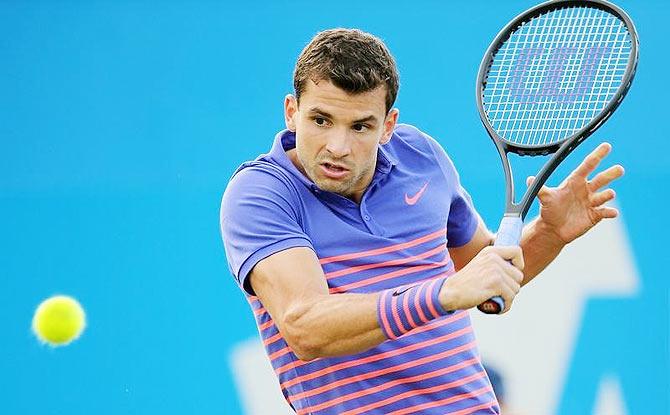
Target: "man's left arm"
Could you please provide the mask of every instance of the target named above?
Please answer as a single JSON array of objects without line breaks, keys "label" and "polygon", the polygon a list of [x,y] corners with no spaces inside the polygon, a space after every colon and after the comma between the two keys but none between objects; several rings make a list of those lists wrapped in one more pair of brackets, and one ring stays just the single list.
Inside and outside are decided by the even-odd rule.
[{"label": "man's left arm", "polygon": [[[590,181],[588,176],[593,173],[600,163],[611,151],[611,146],[607,143],[603,143],[587,156],[584,160],[558,187],[550,188],[544,185],[538,194],[540,205],[540,216],[525,226],[520,244],[523,252],[525,262],[523,286],[529,282],[553,261],[565,245],[587,232],[603,219],[616,217],[619,211],[603,204],[615,198],[615,192],[611,189],[600,190],[624,174],[624,169],[618,164],[598,173]],[[457,270],[463,267],[480,251],[485,247],[492,244],[495,237],[481,221],[471,241],[460,247],[448,249]],[[530,176],[526,184],[530,184],[534,178]]]}]

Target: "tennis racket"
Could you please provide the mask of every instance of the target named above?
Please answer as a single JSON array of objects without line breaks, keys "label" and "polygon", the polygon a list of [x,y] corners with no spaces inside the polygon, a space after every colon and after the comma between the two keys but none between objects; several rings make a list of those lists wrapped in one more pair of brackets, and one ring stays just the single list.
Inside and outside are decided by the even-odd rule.
[{"label": "tennis racket", "polygon": [[[568,0],[556,0],[540,4],[519,15],[500,31],[485,53],[478,72],[476,91],[477,106],[481,120],[500,154],[506,181],[506,208],[494,244],[498,246],[519,246],[524,219],[539,190],[551,174],[566,156],[603,124],[619,105],[631,86],[638,60],[638,37],[633,23],[623,10],[603,0],[576,1]],[[552,155],[540,170],[519,202],[515,202],[513,175],[508,156],[509,152],[524,156]],[[486,314],[499,314],[506,307],[500,296],[489,299],[477,307]]]}]

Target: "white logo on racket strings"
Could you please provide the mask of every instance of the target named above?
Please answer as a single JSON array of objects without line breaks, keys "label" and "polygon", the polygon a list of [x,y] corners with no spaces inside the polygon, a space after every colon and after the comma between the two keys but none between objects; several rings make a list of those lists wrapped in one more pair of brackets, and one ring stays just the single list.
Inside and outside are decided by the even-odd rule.
[{"label": "white logo on racket strings", "polygon": [[[584,50],[578,75],[572,89],[560,89],[560,85],[566,71],[567,66],[571,58],[578,54],[582,53],[580,49],[573,47],[561,47],[553,48],[546,60],[546,69],[539,79],[528,79],[533,60],[541,59],[548,49],[541,47],[531,47],[523,49],[518,53],[509,82],[508,87],[514,100],[520,103],[537,103],[541,101],[555,101],[563,103],[572,103],[584,97],[593,88],[596,72],[602,58],[610,52],[610,47],[594,46]],[[540,84],[534,88],[531,86]],[[527,88],[530,83],[531,89]]]}]

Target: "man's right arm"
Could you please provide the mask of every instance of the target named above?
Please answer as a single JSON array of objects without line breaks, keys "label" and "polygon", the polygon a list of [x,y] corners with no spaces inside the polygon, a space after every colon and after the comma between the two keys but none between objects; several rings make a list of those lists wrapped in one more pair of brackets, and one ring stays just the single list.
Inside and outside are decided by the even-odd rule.
[{"label": "man's right arm", "polygon": [[346,355],[361,352],[379,344],[386,339],[377,321],[377,299],[379,294],[329,294],[324,274],[315,254],[310,248],[298,247],[278,252],[258,262],[248,277],[254,291],[273,319],[282,335],[295,354],[302,360],[311,360],[320,357]]},{"label": "man's right arm", "polygon": [[[379,293],[367,294],[330,294],[322,269],[315,254],[310,248],[296,247],[277,252],[258,262],[248,276],[252,288],[273,319],[283,337],[299,359],[306,361],[321,357],[341,356],[362,352],[381,343],[387,339],[378,322],[378,308]],[[509,307],[520,286],[522,273],[506,260],[512,260],[515,265],[523,267],[520,248],[510,247],[489,247],[481,251],[466,267],[446,280],[439,294],[439,300],[444,310],[456,310],[470,308],[496,295],[502,295]]]}]

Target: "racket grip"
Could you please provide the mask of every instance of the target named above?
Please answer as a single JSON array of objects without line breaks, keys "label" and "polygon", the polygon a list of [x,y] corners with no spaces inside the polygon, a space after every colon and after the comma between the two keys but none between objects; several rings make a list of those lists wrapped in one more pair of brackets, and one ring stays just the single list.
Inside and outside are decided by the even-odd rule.
[{"label": "racket grip", "polygon": [[[522,218],[516,215],[512,216],[505,215],[502,220],[499,227],[494,246],[518,246],[520,242],[523,225]],[[489,314],[499,314],[504,310],[505,306],[503,298],[499,296],[495,296],[479,305],[478,309],[484,313]]]},{"label": "racket grip", "polygon": [[500,314],[504,310],[505,306],[503,298],[499,296],[495,296],[484,302],[478,305],[478,309],[482,312],[486,314]]}]

